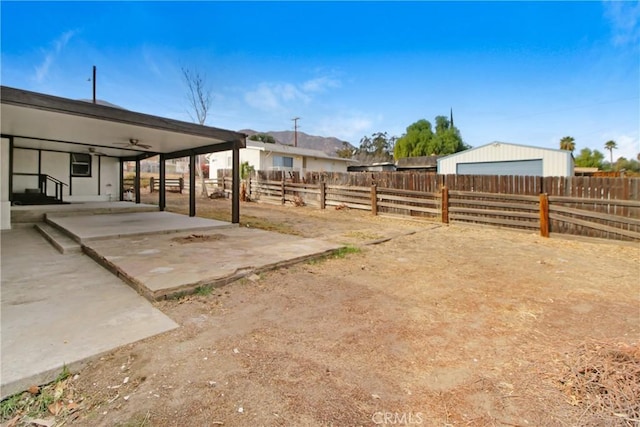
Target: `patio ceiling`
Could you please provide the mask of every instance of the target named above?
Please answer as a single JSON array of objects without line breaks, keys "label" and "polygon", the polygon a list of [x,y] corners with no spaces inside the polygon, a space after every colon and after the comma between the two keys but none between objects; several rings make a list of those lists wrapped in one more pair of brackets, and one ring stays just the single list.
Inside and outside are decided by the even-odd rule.
[{"label": "patio ceiling", "polygon": [[[18,147],[71,152],[88,152],[90,147],[103,154],[122,158],[147,157],[161,153],[170,158],[186,156],[192,153],[201,154],[232,149],[234,145],[239,148],[244,148],[246,135],[233,131],[139,113],[103,105],[52,96],[8,87],[0,85],[0,102],[1,134],[14,136],[14,146]],[[140,144],[150,145],[150,149],[127,146],[131,139],[138,140]]]}]

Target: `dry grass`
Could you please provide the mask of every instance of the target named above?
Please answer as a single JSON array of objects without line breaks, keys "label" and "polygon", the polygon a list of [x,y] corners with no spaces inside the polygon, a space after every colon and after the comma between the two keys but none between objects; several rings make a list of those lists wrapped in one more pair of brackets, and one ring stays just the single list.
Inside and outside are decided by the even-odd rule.
[{"label": "dry grass", "polygon": [[560,387],[567,396],[571,404],[583,409],[580,425],[617,425],[636,426],[640,425],[640,344],[630,345],[620,343],[588,342],[583,344],[573,353],[567,356],[565,374],[559,381]]}]

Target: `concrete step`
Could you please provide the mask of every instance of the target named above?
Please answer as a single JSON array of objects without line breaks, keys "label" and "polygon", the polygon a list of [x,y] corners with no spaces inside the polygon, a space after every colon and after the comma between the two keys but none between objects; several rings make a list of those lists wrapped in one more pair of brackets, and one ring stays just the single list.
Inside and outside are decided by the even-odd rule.
[{"label": "concrete step", "polygon": [[82,246],[77,242],[58,229],[46,223],[38,223],[34,226],[44,238],[62,254],[82,253]]}]

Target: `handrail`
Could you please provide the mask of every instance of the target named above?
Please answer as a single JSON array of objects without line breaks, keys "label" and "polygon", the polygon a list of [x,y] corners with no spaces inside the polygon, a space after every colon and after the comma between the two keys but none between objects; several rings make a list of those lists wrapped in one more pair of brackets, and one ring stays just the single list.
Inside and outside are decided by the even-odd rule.
[{"label": "handrail", "polygon": [[13,175],[26,176],[32,176],[45,177],[50,180],[56,183],[58,183],[65,186],[69,185],[65,183],[52,176],[47,174],[29,173],[24,173],[14,172]]},{"label": "handrail", "polygon": [[38,176],[38,189],[40,193],[44,195],[48,195],[47,187],[47,183],[50,181],[55,187],[55,199],[63,203],[63,186],[69,187],[69,185],[47,174],[31,173],[26,173],[14,172],[13,175],[22,176]]},{"label": "handrail", "polygon": [[41,175],[45,177],[46,177],[46,179],[50,180],[57,184],[60,184],[64,186],[68,186],[69,185],[59,180],[58,179],[46,174],[39,174]]}]

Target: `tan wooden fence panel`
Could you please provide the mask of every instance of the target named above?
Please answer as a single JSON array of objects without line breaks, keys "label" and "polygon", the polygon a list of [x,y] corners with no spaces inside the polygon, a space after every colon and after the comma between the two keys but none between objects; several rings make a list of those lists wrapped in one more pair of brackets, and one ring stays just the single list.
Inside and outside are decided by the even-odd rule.
[{"label": "tan wooden fence panel", "polygon": [[539,196],[532,196],[464,191],[449,191],[449,219],[453,222],[468,222],[526,229],[540,229]]},{"label": "tan wooden fence panel", "polygon": [[[377,213],[476,223],[531,230],[548,226],[551,233],[571,234],[612,239],[640,240],[640,178],[580,177],[560,177],[445,175],[421,172],[368,172],[346,173],[312,172],[301,175],[296,172],[270,171],[266,172],[259,171],[251,178],[249,187],[252,199],[282,204],[301,199],[310,206],[343,206]],[[544,224],[541,220],[541,195],[547,193],[548,212],[543,208]],[[443,206],[443,191],[447,193],[447,206]]]}]

